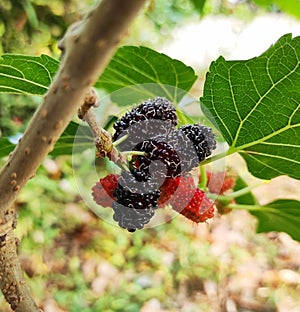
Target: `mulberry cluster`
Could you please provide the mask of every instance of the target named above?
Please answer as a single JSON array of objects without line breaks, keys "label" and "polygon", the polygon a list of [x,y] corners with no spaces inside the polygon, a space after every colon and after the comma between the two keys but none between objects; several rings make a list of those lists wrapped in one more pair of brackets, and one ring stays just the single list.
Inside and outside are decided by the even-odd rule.
[{"label": "mulberry cluster", "polygon": [[[209,156],[216,147],[216,142],[212,130],[202,125],[194,124],[176,128],[177,124],[176,108],[165,98],[158,97],[144,102],[127,113],[114,124],[115,132],[113,136],[113,142],[125,137],[116,147],[121,151],[128,151],[139,152],[131,158],[129,165],[129,171],[122,172],[116,183],[115,177],[109,177],[114,179],[110,186],[114,187],[110,191],[114,200],[111,205],[114,211],[114,220],[122,227],[132,231],[142,228],[153,216],[156,208],[171,204],[173,209],[195,222],[203,222],[212,217],[214,209],[213,203],[206,197],[205,193],[197,188],[189,172],[200,164],[205,158]],[[101,205],[102,188],[104,191],[107,184],[102,180],[93,189],[94,200]],[[97,195],[97,191],[101,193]]]},{"label": "mulberry cluster", "polygon": [[[194,168],[207,157],[211,155],[212,151],[216,148],[216,142],[211,128],[196,124],[184,126],[177,129],[175,129],[167,135],[159,135],[150,139],[141,141],[132,149],[135,151],[141,151],[146,153],[145,156],[136,156],[135,158],[137,166],[133,166],[133,172],[139,175],[141,171],[149,175],[151,164],[158,161],[160,164],[156,163],[155,168],[159,166],[163,169],[159,170],[151,170],[157,174],[155,175],[166,177],[174,177],[179,176],[184,173],[190,172]],[[162,170],[165,172],[160,172]]]}]

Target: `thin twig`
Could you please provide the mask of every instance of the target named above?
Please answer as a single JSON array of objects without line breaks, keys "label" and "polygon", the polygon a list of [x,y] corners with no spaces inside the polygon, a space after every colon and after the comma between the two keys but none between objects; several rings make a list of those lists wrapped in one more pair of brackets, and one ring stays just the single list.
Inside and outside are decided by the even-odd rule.
[{"label": "thin twig", "polygon": [[100,126],[96,119],[96,116],[92,109],[92,107],[96,106],[98,102],[97,96],[93,88],[91,88],[86,95],[83,103],[80,107],[78,111],[78,117],[87,122],[92,132],[93,137],[95,145],[98,151],[99,156],[105,157],[111,153],[113,149],[112,138],[110,134],[104,129]]},{"label": "thin twig", "polygon": [[78,116],[80,119],[84,119],[84,117],[89,110],[93,107],[99,106],[98,105],[98,97],[94,88],[90,88],[85,96],[83,104],[79,107],[78,112]]}]

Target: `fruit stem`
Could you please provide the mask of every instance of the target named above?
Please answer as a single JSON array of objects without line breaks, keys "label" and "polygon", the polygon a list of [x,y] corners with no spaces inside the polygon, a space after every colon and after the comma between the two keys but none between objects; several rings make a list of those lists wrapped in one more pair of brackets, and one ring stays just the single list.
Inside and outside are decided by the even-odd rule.
[{"label": "fruit stem", "polygon": [[262,185],[269,183],[271,181],[265,180],[261,182],[253,185],[251,185],[241,189],[234,192],[229,195],[230,198],[236,198],[247,194],[253,190],[254,189]]},{"label": "fruit stem", "polygon": [[227,206],[231,199],[232,199],[231,196],[219,195],[220,194],[210,193],[208,192],[206,193],[209,198],[213,200],[217,200],[223,203],[222,204],[222,205],[227,207],[229,206]]},{"label": "fruit stem", "polygon": [[145,156],[146,154],[146,152],[140,151],[125,151],[121,152],[121,153],[128,156],[132,156],[136,155]]},{"label": "fruit stem", "polygon": [[201,180],[199,184],[198,183],[198,188],[204,190],[206,189],[207,181],[207,177],[205,167],[201,165],[200,168],[200,176]]},{"label": "fruit stem", "polygon": [[128,134],[121,137],[121,138],[112,143],[114,147],[118,146],[120,144],[125,141],[128,137],[129,135]]},{"label": "fruit stem", "polygon": [[254,211],[267,212],[271,213],[276,214],[280,213],[280,210],[272,207],[257,205],[252,205],[234,204],[229,204],[227,207],[230,209],[243,209],[249,211]]},{"label": "fruit stem", "polygon": [[112,152],[113,148],[111,136],[109,133],[98,124],[95,113],[93,112],[92,108],[97,106],[98,102],[97,94],[93,88],[90,88],[86,95],[83,103],[78,111],[78,117],[84,121],[88,124],[92,133],[94,139],[94,143],[101,157],[107,156],[107,154]]},{"label": "fruit stem", "polygon": [[264,206],[256,205],[250,205],[234,204],[229,204],[227,207],[227,208],[232,209],[242,209],[246,210],[251,211],[263,210],[265,208]]},{"label": "fruit stem", "polygon": [[236,150],[233,150],[229,149],[225,152],[227,153],[220,153],[209,158],[208,158],[202,162],[201,161],[201,165],[205,165],[218,160],[226,157],[236,152]]},{"label": "fruit stem", "polygon": [[269,181],[265,180],[261,182],[254,185],[249,186],[239,190],[227,195],[221,195],[212,193],[208,193],[208,197],[212,199],[221,201],[225,204],[229,202],[232,198],[233,199],[240,197],[249,193],[254,189],[264,184],[269,183]]},{"label": "fruit stem", "polygon": [[188,120],[185,115],[181,110],[177,108],[176,111],[178,118],[180,121],[182,125],[188,124],[189,123]]},{"label": "fruit stem", "polygon": [[127,164],[126,166],[123,162],[121,165],[125,171],[129,171],[129,168],[127,166]]}]

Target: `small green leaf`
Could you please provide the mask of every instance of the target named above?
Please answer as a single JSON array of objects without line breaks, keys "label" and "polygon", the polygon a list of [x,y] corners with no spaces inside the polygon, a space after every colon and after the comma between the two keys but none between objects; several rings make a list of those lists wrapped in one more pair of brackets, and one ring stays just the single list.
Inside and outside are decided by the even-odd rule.
[{"label": "small green leaf", "polygon": [[204,87],[204,94],[201,100],[202,109],[206,115],[220,130],[230,147],[228,154],[239,152],[246,161],[250,172],[257,177],[265,179],[270,179],[280,175],[287,175],[300,180],[300,65],[300,37],[294,38],[289,34],[282,37],[261,56],[245,61],[226,61],[221,57],[211,65]]},{"label": "small green leaf", "polygon": [[2,137],[4,138],[0,138],[0,158],[8,156],[13,150],[15,148],[15,144],[11,143],[8,138]]},{"label": "small green leaf", "polygon": [[3,54],[0,60],[0,92],[19,94],[24,94],[43,95],[47,90],[58,68],[59,62],[56,60],[46,55],[42,55],[39,57],[27,56],[25,55]]},{"label": "small green leaf", "polygon": [[250,210],[251,214],[258,218],[258,222],[257,231],[258,233],[271,231],[284,232],[288,233],[294,240],[300,241],[300,201],[284,199],[280,199],[261,207],[261,209]]},{"label": "small green leaf", "polygon": [[126,87],[130,87],[126,91],[118,93],[112,94],[113,100],[122,105],[129,105],[140,101],[150,97],[163,96],[172,101],[178,102],[183,96],[185,92],[189,91],[196,79],[197,78],[192,68],[187,66],[180,61],[172,59],[165,55],[145,47],[125,46],[118,50],[94,87],[103,89],[110,93]]}]

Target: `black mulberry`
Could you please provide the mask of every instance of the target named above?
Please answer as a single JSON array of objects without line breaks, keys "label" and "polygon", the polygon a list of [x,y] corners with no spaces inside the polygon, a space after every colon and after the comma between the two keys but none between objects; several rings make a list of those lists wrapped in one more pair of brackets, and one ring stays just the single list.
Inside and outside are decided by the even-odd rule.
[{"label": "black mulberry", "polygon": [[135,162],[137,166],[135,171],[132,171],[134,175],[140,174],[142,173],[151,177],[155,180],[159,180],[163,179],[167,177],[174,177],[180,175],[181,171],[180,158],[173,145],[169,144],[168,137],[161,136],[150,140],[146,140],[140,143],[134,147],[134,150],[139,151],[145,152],[145,156],[135,156]]},{"label": "black mulberry", "polygon": [[114,202],[112,206],[114,213],[113,218],[119,225],[121,227],[128,230],[129,232],[133,232],[137,229],[141,229],[143,228],[145,224],[149,223],[149,222],[154,215],[155,211],[153,208],[139,209],[135,209],[126,207],[121,204]]},{"label": "black mulberry", "polygon": [[158,135],[167,134],[175,128],[177,124],[177,119],[176,110],[173,104],[165,98],[159,97],[142,102],[140,105],[135,107],[118,120],[114,125],[115,132],[113,136],[113,142],[128,134],[128,139],[117,147],[121,150],[131,150],[134,146],[140,142],[154,137]]},{"label": "black mulberry", "polygon": [[203,161],[206,157],[210,156],[212,152],[216,147],[216,140],[211,128],[205,127],[207,126],[196,124],[192,124],[194,125],[186,125],[179,128],[178,131],[184,133],[187,138],[192,142],[198,157],[199,163]]},{"label": "black mulberry", "polygon": [[119,178],[117,187],[114,192],[115,201],[124,206],[132,209],[136,209],[157,208],[157,202],[160,195],[159,186],[150,179],[146,181],[139,181],[129,172],[123,172],[120,178]]}]

